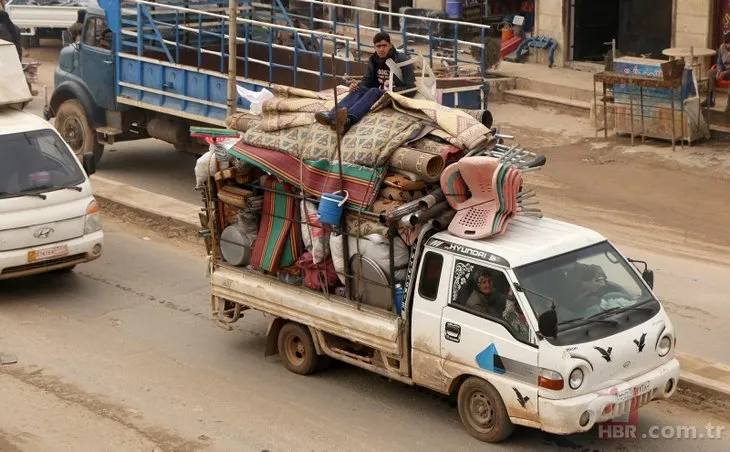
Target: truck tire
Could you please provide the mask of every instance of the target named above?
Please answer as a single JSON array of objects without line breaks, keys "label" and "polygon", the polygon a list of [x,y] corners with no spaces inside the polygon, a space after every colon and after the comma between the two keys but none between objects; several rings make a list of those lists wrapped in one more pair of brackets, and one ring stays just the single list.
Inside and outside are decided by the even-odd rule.
[{"label": "truck tire", "polygon": [[312,374],[318,370],[320,358],[316,351],[313,340],[308,329],[294,322],[289,322],[282,327],[278,336],[278,349],[280,357],[284,365],[289,371],[302,375]]},{"label": "truck tire", "polygon": [[483,442],[496,443],[503,441],[513,433],[515,426],[511,421],[503,401],[497,390],[488,382],[480,378],[470,377],[462,385],[459,390],[457,403],[459,415],[463,425],[469,434]]},{"label": "truck tire", "polygon": [[102,156],[104,148],[102,144],[98,141],[95,130],[90,125],[83,107],[79,101],[75,99],[70,99],[62,102],[57,111],[54,126],[73,151],[77,158],[81,161],[85,153],[93,153],[95,163],[98,163]]}]

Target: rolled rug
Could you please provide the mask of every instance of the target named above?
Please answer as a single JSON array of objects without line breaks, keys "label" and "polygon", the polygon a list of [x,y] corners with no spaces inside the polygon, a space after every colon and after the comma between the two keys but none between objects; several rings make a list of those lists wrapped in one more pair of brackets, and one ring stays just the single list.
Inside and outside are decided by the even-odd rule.
[{"label": "rolled rug", "polygon": [[412,172],[419,175],[430,178],[436,177],[442,172],[445,167],[445,163],[444,159],[441,155],[437,155],[420,151],[412,148],[400,147],[394,151],[390,159],[390,163],[392,167]]}]

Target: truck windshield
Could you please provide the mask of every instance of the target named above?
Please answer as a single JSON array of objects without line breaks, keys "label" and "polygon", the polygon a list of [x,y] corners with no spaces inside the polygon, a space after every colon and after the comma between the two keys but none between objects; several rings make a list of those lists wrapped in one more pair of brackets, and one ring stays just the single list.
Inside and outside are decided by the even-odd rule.
[{"label": "truck windshield", "polygon": [[598,244],[514,269],[515,273],[536,316],[551,308],[551,299],[555,302],[560,332],[580,326],[600,322],[605,323],[609,313],[622,310],[641,309],[653,311],[658,303],[629,263],[607,241]]},{"label": "truck windshield", "polygon": [[5,135],[0,135],[0,198],[18,197],[67,188],[74,188],[85,181],[85,176],[74,156],[60,137],[54,131],[46,129]]}]

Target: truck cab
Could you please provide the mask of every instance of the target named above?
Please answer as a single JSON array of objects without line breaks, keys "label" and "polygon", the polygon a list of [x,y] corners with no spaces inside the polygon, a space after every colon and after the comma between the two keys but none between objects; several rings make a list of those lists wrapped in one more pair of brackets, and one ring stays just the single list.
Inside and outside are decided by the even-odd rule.
[{"label": "truck cab", "polygon": [[512,222],[505,235],[477,241],[463,239],[442,231],[427,240],[412,292],[412,376],[414,383],[448,394],[458,393],[460,415],[467,430],[475,437],[492,442],[506,438],[515,424],[537,427],[550,433],[565,434],[588,431],[597,423],[623,416],[651,401],[672,396],[679,379],[679,363],[673,356],[676,338],[671,321],[652,290],[653,273],[646,268],[642,273],[608,241],[595,231],[550,219],[522,219]]},{"label": "truck cab", "polygon": [[113,53],[113,33],[109,30],[104,11],[90,1],[82,29],[80,40],[64,47],[60,52],[58,65],[54,74],[55,87],[49,103],[44,109],[44,115],[47,120],[54,116],[57,130],[79,158],[86,153],[92,153],[97,164],[103,153],[104,143],[98,133],[110,133],[109,125],[119,121],[120,117],[115,97],[115,59]]}]

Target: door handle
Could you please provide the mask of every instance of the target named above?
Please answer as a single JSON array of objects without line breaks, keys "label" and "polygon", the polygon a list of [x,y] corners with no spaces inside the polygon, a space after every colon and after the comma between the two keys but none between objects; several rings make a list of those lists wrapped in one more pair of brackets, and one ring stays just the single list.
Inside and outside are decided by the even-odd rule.
[{"label": "door handle", "polygon": [[449,322],[445,323],[445,339],[455,342],[460,342],[461,327],[457,324]]},{"label": "door handle", "polygon": [[114,62],[111,60],[103,60],[104,63],[108,65],[110,65]]}]

